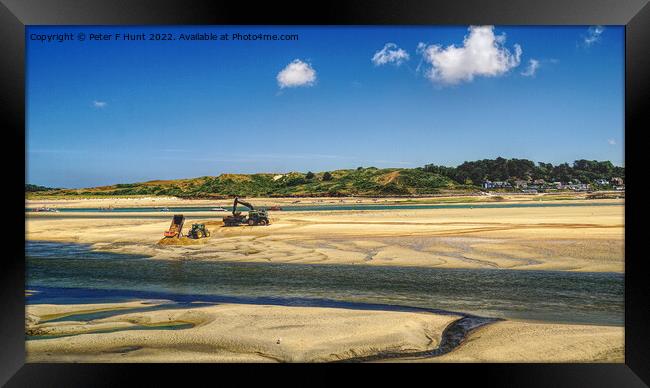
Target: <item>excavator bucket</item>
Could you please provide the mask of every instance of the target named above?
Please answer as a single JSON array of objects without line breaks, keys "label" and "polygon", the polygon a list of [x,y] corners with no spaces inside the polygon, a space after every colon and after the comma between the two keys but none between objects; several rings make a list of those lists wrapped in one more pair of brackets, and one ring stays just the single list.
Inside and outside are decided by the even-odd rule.
[{"label": "excavator bucket", "polygon": [[172,237],[180,238],[181,236],[182,229],[184,222],[184,216],[182,215],[174,215],[169,230],[165,231],[164,234],[165,237]]}]

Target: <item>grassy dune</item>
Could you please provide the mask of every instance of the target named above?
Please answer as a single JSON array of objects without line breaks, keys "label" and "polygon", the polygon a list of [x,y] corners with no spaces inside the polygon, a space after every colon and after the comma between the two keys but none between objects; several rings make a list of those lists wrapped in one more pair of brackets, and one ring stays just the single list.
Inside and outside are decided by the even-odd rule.
[{"label": "grassy dune", "polygon": [[471,187],[458,184],[445,176],[416,169],[380,169],[366,168],[316,173],[312,176],[305,173],[294,172],[283,174],[262,173],[258,174],[222,174],[216,177],[204,177],[174,180],[157,180],[139,183],[121,184],[82,189],[61,189],[28,193],[28,198],[48,198],[67,196],[131,196],[146,195],[187,197],[221,197],[238,195],[243,196],[324,196],[373,195],[379,196],[396,195],[422,195],[443,193],[449,191],[465,192],[472,191]]}]

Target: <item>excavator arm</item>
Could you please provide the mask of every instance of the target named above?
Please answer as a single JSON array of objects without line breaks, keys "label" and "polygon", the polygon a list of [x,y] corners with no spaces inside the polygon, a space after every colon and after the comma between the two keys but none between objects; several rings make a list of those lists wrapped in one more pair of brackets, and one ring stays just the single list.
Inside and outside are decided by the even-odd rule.
[{"label": "excavator arm", "polygon": [[236,212],[238,203],[239,204],[241,204],[245,206],[251,210],[254,210],[254,207],[250,203],[240,200],[237,196],[234,201],[233,208],[233,216]]},{"label": "excavator arm", "polygon": [[[233,205],[232,216],[227,216],[223,218],[224,226],[234,226],[248,224],[249,226],[260,225],[269,225],[269,219],[266,210],[262,208],[257,210],[250,203],[243,201],[236,197]],[[237,209],[238,203],[250,209],[247,216],[242,215]]]}]

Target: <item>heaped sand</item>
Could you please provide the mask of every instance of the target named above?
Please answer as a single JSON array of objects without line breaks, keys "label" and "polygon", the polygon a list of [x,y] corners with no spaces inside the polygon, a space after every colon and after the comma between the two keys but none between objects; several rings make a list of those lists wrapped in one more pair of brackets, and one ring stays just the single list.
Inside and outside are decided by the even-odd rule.
[{"label": "heaped sand", "polygon": [[[408,352],[434,349],[439,345],[443,329],[460,317],[419,312],[398,312],[306,307],[292,307],[261,305],[240,305],[226,304],[192,308],[161,310],[124,314],[87,322],[28,323],[28,331],[36,332],[49,327],[47,334],[77,334],[64,337],[27,341],[27,362],[275,362],[316,362],[333,361],[377,354],[381,352]],[[135,325],[166,325],[190,322],[194,327],[180,330],[131,330],[92,334],[92,330],[127,329]],[[28,314],[37,315],[38,306],[28,306]],[[85,308],[72,305],[67,307],[78,310]]]},{"label": "heaped sand", "polygon": [[404,209],[352,211],[312,211],[270,212],[272,226],[222,227],[218,217],[226,214],[213,212],[186,213],[185,225],[203,221],[211,232],[211,238],[186,244],[167,241],[158,244],[169,225],[172,214],[165,217],[159,213],[94,215],[71,213],[30,214],[26,219],[28,240],[40,240],[85,243],[98,250],[149,255],[156,259],[171,259],[289,263],[387,265],[451,268],[506,268],[511,269],[616,272],[624,272],[624,203],[619,200],[593,200],[586,203],[608,203],[614,206],[563,206],[559,207]]}]

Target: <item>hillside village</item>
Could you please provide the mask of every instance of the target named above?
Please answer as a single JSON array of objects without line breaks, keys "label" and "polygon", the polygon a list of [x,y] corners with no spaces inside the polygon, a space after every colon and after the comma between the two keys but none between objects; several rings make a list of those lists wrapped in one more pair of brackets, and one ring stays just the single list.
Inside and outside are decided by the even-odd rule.
[{"label": "hillside village", "polygon": [[482,183],[482,188],[486,190],[499,190],[520,192],[529,194],[567,190],[581,192],[585,192],[595,190],[609,190],[624,191],[625,187],[623,179],[619,177],[614,177],[609,180],[605,179],[598,179],[590,183],[584,183],[577,180],[572,180],[568,182],[562,182],[558,181],[552,182],[547,182],[543,179],[529,180],[516,180],[512,183],[505,181],[491,181],[487,180]]}]

